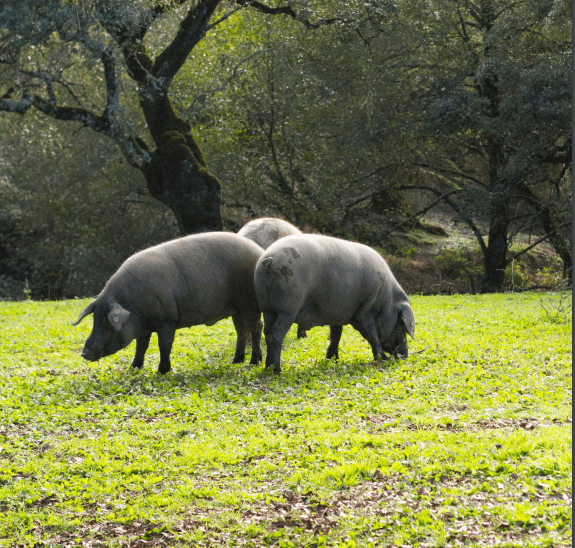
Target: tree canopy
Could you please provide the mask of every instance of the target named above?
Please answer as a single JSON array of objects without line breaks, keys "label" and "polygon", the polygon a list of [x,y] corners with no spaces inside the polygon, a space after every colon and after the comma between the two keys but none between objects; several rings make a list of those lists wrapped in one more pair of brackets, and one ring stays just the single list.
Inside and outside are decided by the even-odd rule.
[{"label": "tree canopy", "polygon": [[[431,208],[442,203],[473,230],[484,258],[483,291],[501,290],[505,266],[515,257],[508,251],[517,231],[534,233],[534,241],[550,240],[566,266],[565,275],[570,277],[571,250],[571,26],[568,2],[543,0],[456,0],[340,2],[249,2],[214,0],[163,2],[111,0],[90,3],[58,2],[38,6],[35,2],[9,0],[0,8],[0,121],[5,136],[0,143],[5,154],[3,195],[22,197],[33,184],[24,181],[26,163],[42,156],[42,143],[49,148],[59,142],[71,161],[63,179],[69,180],[93,138],[93,150],[124,161],[123,182],[98,172],[93,184],[117,194],[116,207],[132,218],[126,227],[125,240],[143,242],[132,234],[143,214],[160,228],[149,241],[165,238],[171,230],[165,208],[169,208],[180,234],[239,227],[248,216],[279,215],[304,227],[380,246]],[[49,181],[47,188],[65,204],[68,196],[93,208],[88,179],[68,184],[68,193]],[[22,209],[35,193],[16,208],[8,208],[6,228],[6,250],[22,232]],[[89,232],[106,221],[89,213],[81,217]],[[16,150],[25,134],[25,153]],[[415,212],[413,195],[423,207]],[[22,170],[13,170],[14,162],[21,162]],[[16,113],[26,115],[16,123]]]}]

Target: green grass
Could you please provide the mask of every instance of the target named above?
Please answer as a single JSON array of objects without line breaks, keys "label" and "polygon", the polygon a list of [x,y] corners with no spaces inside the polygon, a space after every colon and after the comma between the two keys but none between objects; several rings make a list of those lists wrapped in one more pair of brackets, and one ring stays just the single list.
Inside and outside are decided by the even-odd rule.
[{"label": "green grass", "polygon": [[329,330],[316,327],[305,340],[295,339],[295,326],[284,343],[282,376],[269,375],[262,366],[232,365],[234,333],[231,321],[178,331],[172,355],[172,372],[163,378],[156,373],[159,356],[154,339],[142,372],[129,371],[134,346],[96,363],[83,362],[78,354],[91,328],[91,321],[69,326],[88,301],[0,303],[0,546],[279,546],[570,546],[571,540],[571,316],[563,312],[565,295],[524,293],[483,296],[413,297],[417,325],[409,360],[373,365],[368,344],[349,327],[344,328],[339,363],[324,360]]}]

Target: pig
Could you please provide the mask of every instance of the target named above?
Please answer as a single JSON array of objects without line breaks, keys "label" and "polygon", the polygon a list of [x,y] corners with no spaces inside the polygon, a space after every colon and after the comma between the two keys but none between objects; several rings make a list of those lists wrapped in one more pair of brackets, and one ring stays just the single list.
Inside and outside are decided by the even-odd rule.
[{"label": "pig", "polygon": [[256,243],[265,250],[272,244],[279,239],[289,235],[301,234],[300,230],[286,221],[276,218],[261,218],[249,222],[242,227],[238,233],[238,235],[248,238]]},{"label": "pig", "polygon": [[264,333],[267,346],[266,368],[273,367],[274,373],[280,373],[281,348],[285,335],[294,322],[306,330],[319,325],[330,325],[330,342],[326,355],[326,359],[339,358],[338,348],[343,326],[350,324],[370,343],[374,359],[388,360],[387,353],[404,359],[408,357],[407,334],[414,336],[415,319],[408,298],[382,257],[374,250],[364,245],[327,236],[309,234],[288,236],[275,242],[260,257],[255,269],[254,282],[259,306],[264,315]]},{"label": "pig", "polygon": [[[288,222],[278,218],[260,218],[249,222],[241,228],[237,234],[253,241],[265,250],[272,244],[281,238],[289,235],[302,234],[300,230]],[[306,329],[301,328],[298,324],[297,335],[298,339],[307,337]]]},{"label": "pig", "polygon": [[255,265],[263,251],[256,243],[231,233],[211,232],[182,237],[141,251],[128,258],[109,280],[97,298],[82,311],[75,325],[88,315],[94,313],[93,329],[83,348],[81,356],[91,362],[118,352],[136,338],[136,351],[131,366],[137,369],[142,368],[152,332],[157,332],[160,357],[158,372],[164,374],[171,370],[170,355],[176,329],[202,324],[211,325],[231,315],[238,336],[233,363],[244,362],[247,339],[251,333],[252,345],[251,364],[257,364],[262,360],[261,341],[262,323],[253,281]]}]

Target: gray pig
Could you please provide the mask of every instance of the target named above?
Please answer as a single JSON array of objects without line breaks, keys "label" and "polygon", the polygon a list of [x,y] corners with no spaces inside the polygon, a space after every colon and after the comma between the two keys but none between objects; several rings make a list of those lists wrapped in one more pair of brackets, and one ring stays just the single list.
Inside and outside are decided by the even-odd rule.
[{"label": "gray pig", "polygon": [[295,321],[304,329],[320,325],[330,325],[330,343],[325,357],[339,359],[338,347],[343,325],[351,324],[370,344],[374,358],[388,359],[385,352],[407,359],[408,353],[406,333],[414,336],[415,318],[408,299],[384,260],[376,251],[364,245],[322,235],[295,235],[282,238],[268,248],[259,259],[255,271],[255,287],[260,308],[264,314],[264,332],[267,345],[266,367],[272,366],[275,373],[280,373],[281,348],[286,333]]},{"label": "gray pig", "polygon": [[253,282],[254,268],[263,250],[254,243],[231,233],[213,232],[184,237],[146,249],[128,258],[111,278],[97,298],[85,308],[73,325],[77,325],[88,314],[94,313],[93,329],[85,344],[81,356],[90,361],[94,361],[123,349],[135,338],[137,342],[132,367],[142,368],[152,332],[157,332],[160,357],[158,372],[164,374],[171,370],[170,355],[176,329],[202,324],[211,325],[231,315],[237,334],[237,342],[233,363],[243,363],[248,335],[252,336],[252,352],[250,364],[261,362],[262,356],[260,344],[262,324]]},{"label": "gray pig", "polygon": [[249,222],[242,227],[238,233],[238,235],[248,238],[256,243],[265,250],[272,244],[279,239],[289,235],[301,234],[300,230],[286,221],[276,218],[261,218]]},{"label": "gray pig", "polygon": [[[303,234],[300,230],[288,222],[278,218],[261,218],[249,222],[242,227],[238,233],[238,235],[248,238],[256,243],[265,250],[272,244],[282,238],[290,235]],[[304,338],[307,336],[306,331],[298,325],[297,338]]]}]

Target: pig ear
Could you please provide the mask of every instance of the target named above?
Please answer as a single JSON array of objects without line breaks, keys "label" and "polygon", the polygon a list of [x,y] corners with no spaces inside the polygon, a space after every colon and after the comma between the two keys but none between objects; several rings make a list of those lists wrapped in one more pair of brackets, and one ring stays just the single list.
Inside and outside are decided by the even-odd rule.
[{"label": "pig ear", "polygon": [[108,319],[115,331],[119,331],[122,329],[129,317],[130,312],[122,307],[118,303],[113,303],[110,311],[108,315]]},{"label": "pig ear", "polygon": [[414,339],[415,318],[412,310],[409,304],[403,304],[400,311],[400,316],[406,326],[407,332]]},{"label": "pig ear", "polygon": [[79,317],[76,322],[75,322],[71,324],[75,326],[79,324],[83,318],[92,313],[94,309],[96,301],[93,301],[82,311]]}]

